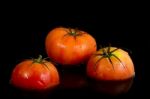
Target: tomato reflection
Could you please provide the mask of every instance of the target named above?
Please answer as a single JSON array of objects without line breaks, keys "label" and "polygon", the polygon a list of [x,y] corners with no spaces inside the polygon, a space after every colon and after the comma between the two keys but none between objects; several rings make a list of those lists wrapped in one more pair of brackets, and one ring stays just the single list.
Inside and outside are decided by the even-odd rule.
[{"label": "tomato reflection", "polygon": [[130,78],[130,79],[119,81],[95,81],[90,79],[89,82],[89,87],[92,88],[90,89],[95,91],[98,92],[105,94],[113,95],[117,95],[125,93],[127,93],[130,89],[133,83],[133,78]]}]

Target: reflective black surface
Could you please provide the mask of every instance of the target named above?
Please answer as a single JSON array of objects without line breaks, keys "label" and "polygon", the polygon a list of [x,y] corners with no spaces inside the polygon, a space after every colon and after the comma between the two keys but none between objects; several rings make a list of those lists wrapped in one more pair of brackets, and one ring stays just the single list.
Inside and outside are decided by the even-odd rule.
[{"label": "reflective black surface", "polygon": [[[93,15],[94,14],[81,15],[63,16],[43,14],[38,13],[22,12],[21,11],[19,15],[18,11],[9,17],[8,16],[4,18],[5,20],[3,25],[4,32],[1,31],[2,35],[0,40],[1,42],[0,75],[1,79],[0,80],[0,84],[1,96],[12,98],[23,98],[48,99],[61,97],[62,98],[79,98],[84,96],[84,98],[92,98],[99,97],[97,98],[106,97],[113,97],[126,98],[135,97],[133,98],[139,97],[143,97],[147,95],[146,91],[147,87],[147,81],[146,83],[147,77],[146,73],[147,65],[147,55],[148,41],[150,40],[146,39],[147,34],[143,29],[143,25],[141,25],[140,20],[138,21],[132,17],[128,17],[128,15],[124,16],[119,16],[115,14],[114,16],[104,15],[102,16],[97,14]],[[129,49],[126,51],[132,51],[130,54],[135,66],[135,78],[124,81],[118,82],[99,82],[91,81],[91,79],[87,78],[85,71],[85,64],[80,67],[71,69],[62,69],[60,65],[57,65],[60,73],[61,81],[60,85],[54,89],[41,92],[27,91],[16,88],[12,86],[9,82],[11,75],[11,73],[16,64],[25,59],[32,57],[37,57],[40,53],[45,57],[47,57],[45,50],[44,41],[47,34],[50,30],[57,26],[76,27],[85,31],[91,34],[96,39],[98,47],[99,45],[108,46],[110,42],[112,46],[120,47],[124,49]]]},{"label": "reflective black surface", "polygon": [[60,76],[60,84],[56,87],[52,89],[50,89],[39,91],[24,90],[24,89],[17,88],[10,84],[5,85],[4,87],[5,97],[14,97],[23,98],[21,97],[28,98],[47,98],[45,99],[49,98],[68,97],[78,97],[80,96],[89,97],[93,98],[91,97],[100,96],[98,97],[104,96],[108,97],[121,96],[128,95],[129,93],[131,94],[133,93],[132,88],[133,88],[134,78],[132,78],[122,81],[96,81],[92,79],[88,78],[84,72],[83,68],[73,68],[65,70],[63,69],[59,70]]}]

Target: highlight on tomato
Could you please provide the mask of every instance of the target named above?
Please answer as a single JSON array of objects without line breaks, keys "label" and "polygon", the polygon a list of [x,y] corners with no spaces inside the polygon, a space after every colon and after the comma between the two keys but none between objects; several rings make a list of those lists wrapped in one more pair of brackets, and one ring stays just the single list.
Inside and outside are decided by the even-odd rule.
[{"label": "highlight on tomato", "polygon": [[45,41],[46,53],[47,51],[48,56],[58,63],[66,66],[71,66],[86,62],[92,54],[96,51],[97,47],[95,38],[93,36],[86,32],[81,30],[70,28],[61,27],[57,27],[53,29],[52,29],[48,34]]},{"label": "highlight on tomato", "polygon": [[44,90],[56,87],[59,83],[59,74],[57,69],[51,62],[47,61],[44,58],[43,60],[41,55],[38,55],[40,56],[36,59],[28,59],[23,61],[16,65],[12,72],[11,77],[10,83],[16,87],[23,89],[30,90]]},{"label": "highlight on tomato", "polygon": [[132,60],[127,51],[124,50],[120,48],[114,47],[105,47],[100,49],[91,56],[87,64],[87,66],[86,71],[89,78],[92,78],[96,80],[123,80],[128,79],[135,76],[135,74],[134,65]]}]

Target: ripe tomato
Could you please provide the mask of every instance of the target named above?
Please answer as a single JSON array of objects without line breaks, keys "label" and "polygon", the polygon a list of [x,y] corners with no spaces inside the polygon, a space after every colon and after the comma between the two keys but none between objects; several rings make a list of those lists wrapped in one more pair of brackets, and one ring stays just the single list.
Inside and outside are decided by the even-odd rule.
[{"label": "ripe tomato", "polygon": [[104,47],[106,48],[102,48],[96,52],[94,53],[96,54],[92,55],[87,64],[87,74],[88,76],[97,80],[124,80],[134,76],[135,74],[133,60],[132,62],[131,58],[127,52],[119,48],[113,47]]},{"label": "ripe tomato", "polygon": [[45,44],[46,48],[46,51],[49,57],[53,59],[55,61],[63,65],[74,65],[79,64],[88,60],[91,55],[96,51],[97,47],[95,39],[89,34],[86,32],[79,30],[67,28],[61,27],[57,28],[55,28],[49,32],[46,38]]},{"label": "ripe tomato", "polygon": [[45,89],[52,88],[59,84],[59,76],[58,72],[56,68],[52,63],[47,61],[43,59],[41,55],[40,54],[38,59],[33,59],[25,60],[16,65],[16,66],[13,71],[11,77],[11,84],[15,85],[14,86],[29,90],[31,89],[32,90],[41,90]]}]

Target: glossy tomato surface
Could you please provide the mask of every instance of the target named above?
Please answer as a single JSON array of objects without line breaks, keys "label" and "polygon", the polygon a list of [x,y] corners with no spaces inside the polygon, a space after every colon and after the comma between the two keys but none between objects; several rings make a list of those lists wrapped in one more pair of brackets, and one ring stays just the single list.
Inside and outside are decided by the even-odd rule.
[{"label": "glossy tomato surface", "polygon": [[88,76],[97,80],[124,80],[134,76],[135,74],[133,61],[132,60],[128,53],[128,52],[125,51],[119,48],[113,47],[105,47],[107,48],[102,48],[99,50],[92,56],[91,57],[88,62],[87,67],[87,74]]},{"label": "glossy tomato surface", "polygon": [[11,84],[15,85],[14,86],[29,90],[41,90],[54,87],[59,84],[59,74],[56,68],[52,63],[45,60],[41,60],[35,59],[34,60],[30,59],[29,60],[25,60],[16,65],[16,67],[14,69],[12,73],[11,80]]},{"label": "glossy tomato surface", "polygon": [[46,38],[45,44],[46,48],[46,51],[49,57],[56,61],[56,62],[61,64],[64,65],[74,65],[82,63],[88,60],[91,55],[95,52],[97,47],[96,42],[96,40],[91,35],[86,32],[79,30],[69,28],[59,27],[60,28],[55,28],[49,32]]}]

